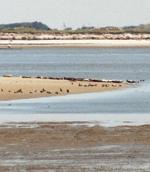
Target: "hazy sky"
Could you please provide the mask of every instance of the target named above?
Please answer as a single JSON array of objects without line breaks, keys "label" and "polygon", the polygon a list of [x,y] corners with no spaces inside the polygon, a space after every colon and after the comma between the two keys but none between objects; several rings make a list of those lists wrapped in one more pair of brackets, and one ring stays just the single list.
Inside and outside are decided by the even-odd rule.
[{"label": "hazy sky", "polygon": [[51,27],[63,27],[63,22],[68,27],[77,27],[85,25],[96,26],[102,26],[115,25],[119,26],[130,25],[136,25],[142,23],[150,23],[150,0],[0,0],[0,23],[8,23],[24,21],[41,21],[47,24]]}]

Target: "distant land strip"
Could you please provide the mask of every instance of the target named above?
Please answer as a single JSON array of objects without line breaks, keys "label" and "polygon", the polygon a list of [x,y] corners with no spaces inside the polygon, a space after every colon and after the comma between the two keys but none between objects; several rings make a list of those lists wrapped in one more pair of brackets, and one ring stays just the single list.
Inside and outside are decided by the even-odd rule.
[{"label": "distant land strip", "polygon": [[31,34],[38,33],[42,33],[61,34],[100,34],[113,34],[134,33],[138,34],[139,33],[149,33],[150,35],[150,24],[143,24],[136,26],[126,26],[122,27],[110,26],[102,27],[86,26],[82,26],[78,28],[74,28],[65,26],[63,29],[53,28],[51,28],[47,25],[41,22],[35,21],[33,22],[24,22],[14,23],[4,24],[0,24],[0,32],[3,33],[33,33]]},{"label": "distant land strip", "polygon": [[84,26],[80,28],[72,29],[74,28],[67,27],[63,29],[53,29],[46,25],[41,22],[34,21],[36,22],[26,22],[18,23],[4,24],[0,24],[0,48],[15,48],[50,47],[150,47],[150,24],[146,24],[137,26],[117,27],[112,26],[104,27],[88,27]]},{"label": "distant land strip", "polygon": [[33,48],[44,47],[42,48],[51,47],[150,47],[150,40],[0,40],[0,48]]}]

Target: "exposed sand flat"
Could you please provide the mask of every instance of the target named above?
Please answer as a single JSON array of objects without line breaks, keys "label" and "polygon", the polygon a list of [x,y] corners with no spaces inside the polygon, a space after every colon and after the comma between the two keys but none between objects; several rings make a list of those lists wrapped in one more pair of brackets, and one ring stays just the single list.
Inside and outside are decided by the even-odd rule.
[{"label": "exposed sand flat", "polygon": [[0,40],[0,48],[22,48],[39,47],[150,47],[150,40]]},{"label": "exposed sand flat", "polygon": [[150,125],[140,126],[125,126],[109,128],[105,128],[98,126],[89,127],[83,124],[76,126],[72,126],[71,123],[23,123],[17,123],[12,125],[8,124],[4,126],[0,125],[0,171],[5,172],[16,172],[20,171],[39,172],[45,172],[49,171],[58,172],[106,172],[146,172],[150,171]]},{"label": "exposed sand flat", "polygon": [[114,90],[128,87],[128,84],[126,83],[99,82],[87,81],[72,81],[66,80],[44,79],[32,78],[12,77],[0,77],[0,100],[22,99],[27,98],[45,97],[50,96],[54,96],[71,94],[80,93],[85,93],[96,92]]}]

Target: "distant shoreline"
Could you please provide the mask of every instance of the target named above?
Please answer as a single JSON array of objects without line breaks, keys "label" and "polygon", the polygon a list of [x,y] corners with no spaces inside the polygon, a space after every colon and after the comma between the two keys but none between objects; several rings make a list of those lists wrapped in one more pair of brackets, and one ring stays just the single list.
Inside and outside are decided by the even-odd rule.
[{"label": "distant shoreline", "polygon": [[113,47],[111,48],[124,47],[142,47],[140,48],[150,47],[150,40],[94,40],[90,39],[92,40],[0,40],[0,46],[1,50],[3,48],[9,49],[7,48],[39,48],[58,47],[101,47],[105,48]]}]

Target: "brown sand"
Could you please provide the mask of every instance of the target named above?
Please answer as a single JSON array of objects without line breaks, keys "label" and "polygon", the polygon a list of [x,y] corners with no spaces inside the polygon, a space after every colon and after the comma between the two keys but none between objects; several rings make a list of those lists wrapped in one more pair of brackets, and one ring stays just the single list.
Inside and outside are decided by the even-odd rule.
[{"label": "brown sand", "polygon": [[46,148],[52,149],[63,148],[61,149],[71,148],[95,146],[109,144],[139,144],[150,145],[150,125],[134,126],[126,126],[108,127],[104,127],[97,125],[91,127],[85,122],[42,122],[34,123],[11,123],[0,125],[0,145],[5,144],[23,144],[32,148],[39,147],[43,147],[43,149],[48,149]]},{"label": "brown sand", "polygon": [[95,92],[106,91],[124,88],[128,87],[129,86],[125,83],[111,83],[104,82],[76,81],[63,80],[47,79],[30,78],[12,77],[0,77],[0,100],[20,99],[29,98],[43,97],[54,96],[71,94],[80,93],[86,93]]},{"label": "brown sand", "polygon": [[125,126],[109,128],[106,128],[98,126],[89,127],[82,123],[79,125],[71,125],[74,123],[23,123],[21,124],[9,124],[0,126],[0,171],[7,172],[29,171],[30,172],[45,172],[49,171],[58,172],[100,172],[98,171],[107,172],[114,172],[118,171],[122,172],[146,172],[150,171],[150,125],[140,126]]}]

